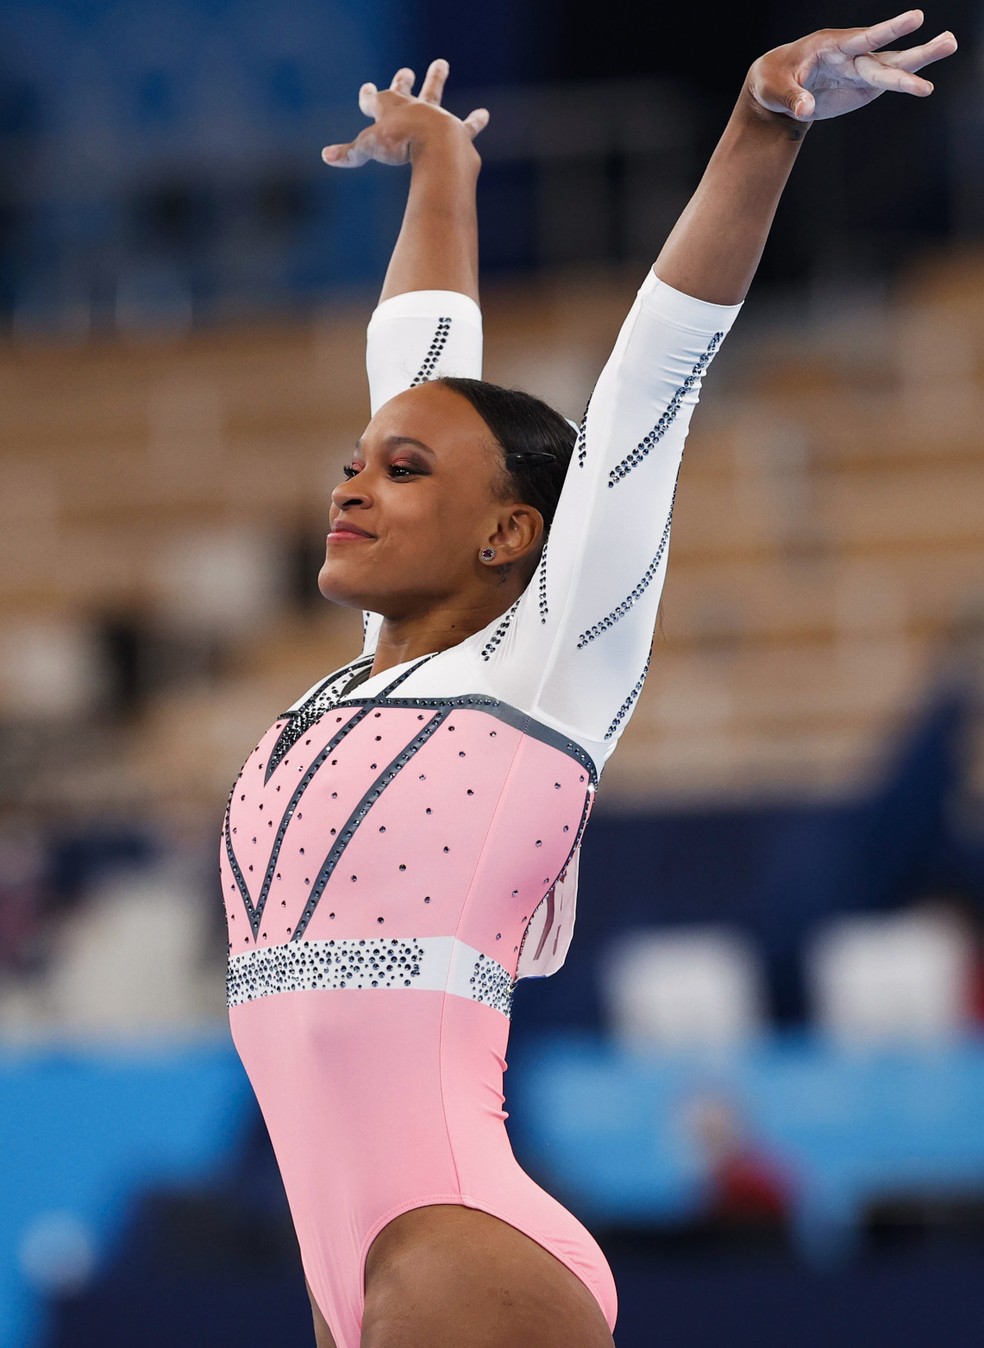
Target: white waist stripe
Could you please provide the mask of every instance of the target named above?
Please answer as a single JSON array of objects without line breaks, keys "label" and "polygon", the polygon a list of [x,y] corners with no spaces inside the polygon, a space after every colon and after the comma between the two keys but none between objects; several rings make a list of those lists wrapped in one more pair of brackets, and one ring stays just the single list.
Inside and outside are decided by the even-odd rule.
[{"label": "white waist stripe", "polygon": [[366,989],[404,989],[439,991],[484,1003],[509,1016],[514,982],[505,966],[452,936],[429,937],[363,938],[294,941],[241,952],[228,958],[227,1003],[229,1007],[281,992],[305,990]]}]

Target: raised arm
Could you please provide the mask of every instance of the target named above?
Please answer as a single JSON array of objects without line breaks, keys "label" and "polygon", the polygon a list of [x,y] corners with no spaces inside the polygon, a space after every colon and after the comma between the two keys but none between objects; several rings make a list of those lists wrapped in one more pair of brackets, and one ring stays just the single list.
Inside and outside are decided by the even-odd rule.
[{"label": "raised arm", "polygon": [[481,378],[483,338],[478,296],[478,243],[476,191],[480,160],[472,141],[488,122],[488,112],[480,107],[461,120],[440,106],[449,64],[436,59],[428,68],[419,96],[412,95],[414,72],[404,67],[396,73],[388,91],[367,82],[359,92],[360,109],[374,120],[352,142],[325,146],[321,158],[335,168],[356,168],[369,162],[411,167],[408,197],[403,222],[368,331],[367,366],[372,414],[397,393],[440,374]]},{"label": "raised arm", "polygon": [[448,71],[448,61],[439,59],[430,63],[418,96],[413,96],[414,72],[406,67],[396,72],[389,90],[379,91],[373,83],[364,83],[359,94],[360,109],[374,121],[352,142],[327,146],[321,154],[325,162],[335,167],[358,167],[370,160],[389,165],[411,164],[411,179],[404,219],[381,290],[380,302],[413,291],[441,290],[458,292],[478,303],[479,293],[476,188],[481,163],[473,139],[488,124],[488,110],[479,108],[460,120],[440,106]]},{"label": "raised arm", "polygon": [[867,27],[821,30],[767,52],[751,66],[730,119],[696,191],[667,240],[654,265],[655,274],[666,283],[694,297],[725,305],[743,301],[757,268],[783,189],[810,124],[855,110],[889,90],[923,97],[933,92],[933,84],[913,72],[956,51],[957,42],[949,31],[906,51],[876,50],[915,31],[923,22],[922,10],[911,10],[892,19]]},{"label": "raised arm", "polygon": [[[923,20],[918,10],[869,28],[822,30],[764,55],[750,67],[731,118],[692,199],[644,281],[593,392],[538,571],[488,658],[519,672],[509,700],[534,709],[539,719],[598,743],[595,760],[600,766],[620,735],[645,682],[667,560],[682,451],[706,371],[733,323],[756,269],[782,191],[809,123],[861,107],[888,88],[923,96],[933,88],[912,71],[955,50],[956,42],[948,32],[907,52],[869,50],[914,30]],[[533,670],[533,686],[520,681]]]},{"label": "raised arm", "polygon": [[[387,91],[368,82],[359,91],[359,109],[373,121],[351,142],[326,146],[321,155],[328,166],[354,169],[369,162],[410,167],[410,181],[404,218],[383,283],[380,300],[368,326],[366,361],[372,414],[403,390],[440,375],[482,377],[483,335],[478,286],[478,239],[476,188],[481,161],[472,141],[488,123],[489,113],[481,107],[460,120],[440,106],[449,69],[441,58],[430,63],[418,96],[413,96],[414,74],[408,67],[398,70]],[[374,650],[380,622],[379,614],[363,613],[364,651]]]}]

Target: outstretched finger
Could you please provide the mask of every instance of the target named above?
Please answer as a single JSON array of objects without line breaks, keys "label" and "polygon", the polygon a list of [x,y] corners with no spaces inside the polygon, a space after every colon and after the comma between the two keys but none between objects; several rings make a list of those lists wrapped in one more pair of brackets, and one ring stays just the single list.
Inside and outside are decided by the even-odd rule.
[{"label": "outstretched finger", "polygon": [[957,49],[957,40],[951,32],[947,31],[924,44],[902,51],[879,52],[879,60],[885,64],[907,71],[916,71],[931,63],[953,54]]},{"label": "outstretched finger", "polygon": [[391,91],[410,96],[416,76],[413,70],[407,67],[402,67],[395,73],[390,86]]},{"label": "outstretched finger", "polygon": [[449,64],[445,58],[438,58],[430,63],[421,86],[419,97],[423,101],[440,105],[445,84],[449,73]]},{"label": "outstretched finger", "polygon": [[477,108],[470,113],[463,120],[463,124],[472,140],[487,126],[490,118],[489,110],[482,108]]},{"label": "outstretched finger", "polygon": [[366,82],[360,88],[358,98],[359,109],[365,116],[375,118],[377,109],[378,90],[374,83]]},{"label": "outstretched finger", "polygon": [[931,82],[917,75],[904,70],[895,68],[870,55],[857,57],[855,64],[856,72],[872,87],[882,91],[889,90],[923,97],[932,94],[934,87]]},{"label": "outstretched finger", "polygon": [[914,31],[921,26],[924,17],[921,10],[914,9],[890,19],[868,27],[850,30],[838,41],[838,47],[845,55],[856,56],[875,50]]}]

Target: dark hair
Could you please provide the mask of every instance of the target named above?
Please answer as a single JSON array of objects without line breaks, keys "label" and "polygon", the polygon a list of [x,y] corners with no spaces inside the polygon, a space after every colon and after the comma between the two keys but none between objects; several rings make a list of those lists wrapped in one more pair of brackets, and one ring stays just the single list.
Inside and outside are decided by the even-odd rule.
[{"label": "dark hair", "polygon": [[486,381],[445,375],[436,381],[467,398],[487,425],[503,451],[503,461],[497,491],[504,499],[513,496],[535,507],[543,517],[545,538],[550,528],[578,434],[567,419],[539,398],[520,390],[508,389]]}]

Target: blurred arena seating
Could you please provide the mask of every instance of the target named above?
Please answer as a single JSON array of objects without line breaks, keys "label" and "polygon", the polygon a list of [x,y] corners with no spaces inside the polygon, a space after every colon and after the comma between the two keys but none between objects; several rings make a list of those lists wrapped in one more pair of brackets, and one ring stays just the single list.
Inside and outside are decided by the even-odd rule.
[{"label": "blurred arena seating", "polygon": [[[366,311],[340,305],[313,321],[273,327],[238,324],[183,336],[87,343],[17,342],[0,351],[2,520],[8,562],[0,578],[0,706],[7,726],[59,721],[57,769],[39,753],[29,768],[39,806],[60,795],[215,806],[265,715],[288,704],[354,646],[358,621],[324,606],[316,591],[317,558],[337,469],[367,416],[361,345]],[[606,772],[602,797],[654,801],[756,794],[837,792],[864,779],[953,658],[982,662],[984,543],[979,507],[984,483],[979,427],[984,398],[980,309],[984,260],[962,257],[914,267],[882,311],[780,322],[774,337],[751,303],[712,373],[686,452],[651,676],[621,748]],[[576,418],[638,278],[491,289],[486,297],[488,377],[534,388]],[[112,667],[120,705],[131,698],[125,739],[106,739],[112,770],[102,772],[89,749],[73,764],[72,733],[102,714]],[[129,623],[129,686],[110,642]],[[967,771],[979,790],[983,761],[978,717]]]}]

